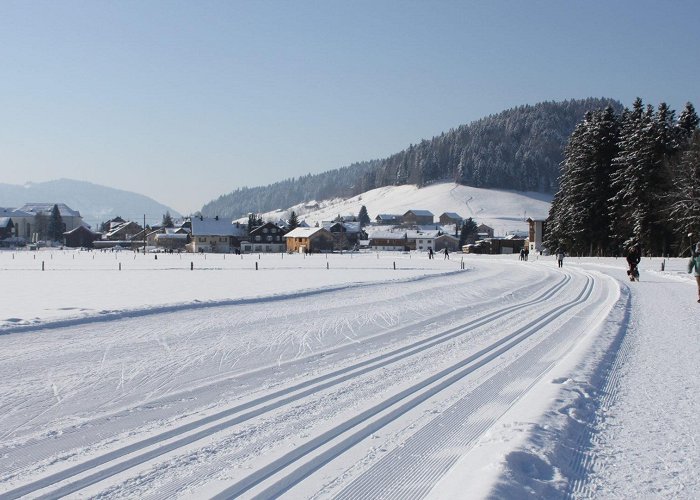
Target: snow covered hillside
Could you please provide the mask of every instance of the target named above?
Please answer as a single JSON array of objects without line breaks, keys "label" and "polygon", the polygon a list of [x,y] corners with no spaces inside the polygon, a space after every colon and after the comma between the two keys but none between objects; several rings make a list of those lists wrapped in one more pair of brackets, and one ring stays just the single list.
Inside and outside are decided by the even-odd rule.
[{"label": "snow covered hillside", "polygon": [[430,260],[422,253],[354,253],[322,255],[153,255],[148,254],[50,251],[0,252],[0,494],[0,498],[83,496],[110,498],[465,498],[585,498],[694,498],[700,490],[698,428],[700,305],[695,302],[697,292],[680,259],[642,261],[642,282],[627,283],[623,259],[567,259],[560,270],[549,256],[519,262],[516,256],[458,255]]},{"label": "snow covered hillside", "polygon": [[542,219],[547,217],[552,197],[546,194],[484,189],[465,186],[452,183],[440,183],[418,189],[415,185],[392,186],[375,189],[349,199],[319,202],[319,208],[307,208],[303,205],[298,205],[287,210],[262,214],[265,220],[274,220],[282,217],[286,218],[293,209],[301,219],[312,225],[316,222],[335,219],[339,215],[343,216],[348,214],[357,215],[363,204],[367,208],[370,218],[374,219],[378,214],[402,214],[412,209],[429,210],[434,214],[436,222],[443,212],[455,212],[464,218],[473,217],[479,224],[484,223],[495,229],[496,236],[503,236],[510,231],[527,231],[526,218]]}]

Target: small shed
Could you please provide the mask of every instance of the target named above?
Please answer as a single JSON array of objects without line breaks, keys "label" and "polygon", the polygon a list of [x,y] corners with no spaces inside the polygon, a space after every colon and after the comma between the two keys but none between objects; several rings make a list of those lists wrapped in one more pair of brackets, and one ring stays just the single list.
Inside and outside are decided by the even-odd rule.
[{"label": "small shed", "polygon": [[94,232],[85,226],[81,225],[74,229],[63,233],[64,241],[64,246],[71,248],[92,248],[95,241],[100,239],[101,235],[102,234]]}]

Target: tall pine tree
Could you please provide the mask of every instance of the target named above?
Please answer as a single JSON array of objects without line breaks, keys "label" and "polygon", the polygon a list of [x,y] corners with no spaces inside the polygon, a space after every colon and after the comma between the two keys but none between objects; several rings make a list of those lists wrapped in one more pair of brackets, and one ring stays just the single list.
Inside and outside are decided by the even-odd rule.
[{"label": "tall pine tree", "polygon": [[57,204],[54,204],[49,217],[48,224],[48,238],[53,241],[62,241],[63,238],[64,226],[61,214]]}]

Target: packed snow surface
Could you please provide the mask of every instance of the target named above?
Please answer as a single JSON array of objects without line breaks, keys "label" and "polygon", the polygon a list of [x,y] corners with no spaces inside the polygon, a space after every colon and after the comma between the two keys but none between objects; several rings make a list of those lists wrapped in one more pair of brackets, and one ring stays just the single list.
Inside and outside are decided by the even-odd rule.
[{"label": "packed snow surface", "polygon": [[699,408],[700,303],[683,259],[644,259],[641,282],[626,282],[624,259],[567,259],[560,270],[551,257],[534,255],[525,263],[514,256],[440,255],[430,260],[422,253],[356,253],[321,255],[144,255],[128,252],[0,251],[0,497],[202,498],[527,498],[697,498],[700,491]]}]

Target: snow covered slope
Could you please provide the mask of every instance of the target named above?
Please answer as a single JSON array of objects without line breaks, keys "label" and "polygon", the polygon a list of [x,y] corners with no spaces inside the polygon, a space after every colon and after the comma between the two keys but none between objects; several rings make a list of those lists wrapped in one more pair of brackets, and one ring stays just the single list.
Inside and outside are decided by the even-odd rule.
[{"label": "snow covered slope", "polygon": [[429,210],[434,214],[436,223],[443,212],[455,212],[465,219],[471,217],[479,224],[484,223],[494,228],[497,236],[516,230],[523,231],[527,230],[526,218],[547,218],[552,197],[546,194],[484,189],[465,186],[452,183],[440,183],[418,189],[415,185],[392,186],[375,189],[345,200],[322,201],[318,209],[308,209],[300,205],[285,211],[267,213],[262,217],[273,220],[282,217],[286,217],[291,210],[295,210],[301,220],[305,220],[312,225],[317,221],[332,220],[339,215],[358,214],[361,206],[365,205],[372,220],[379,214],[402,214],[412,209]]}]

